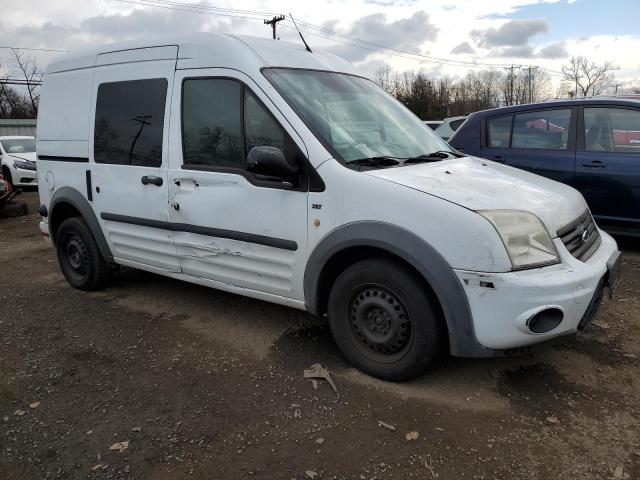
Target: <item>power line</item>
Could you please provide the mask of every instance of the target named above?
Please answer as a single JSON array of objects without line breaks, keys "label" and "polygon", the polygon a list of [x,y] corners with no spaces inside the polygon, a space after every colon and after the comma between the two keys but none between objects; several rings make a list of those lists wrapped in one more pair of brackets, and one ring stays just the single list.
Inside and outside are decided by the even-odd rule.
[{"label": "power line", "polygon": [[269,11],[262,11],[248,10],[236,9],[206,5],[202,5],[177,1],[173,0],[149,0],[155,3],[162,4],[169,6],[173,6],[188,7],[193,9],[204,10],[210,10],[224,12],[230,12],[236,14],[250,14],[262,16],[275,16],[279,14],[277,12]]},{"label": "power line", "polygon": [[55,52],[66,53],[70,51],[66,50],[57,49],[41,48],[19,47],[5,46],[0,46],[0,49],[20,50],[31,51],[36,51]]},{"label": "power line", "polygon": [[42,81],[36,81],[14,80],[6,80],[0,79],[0,85],[9,85],[30,86],[38,86],[42,85]]},{"label": "power line", "polygon": [[[422,54],[386,46],[365,40],[322,27],[303,20],[298,20],[305,28],[299,29],[304,33],[335,42],[374,52],[411,60],[460,67],[480,67],[500,69],[510,64],[504,64],[450,59]],[[124,3],[161,8],[172,10],[248,19],[253,20],[261,20],[265,23],[269,23],[259,16],[270,16],[274,12],[261,12],[250,10],[229,9],[203,5],[198,5],[170,0],[115,0]],[[558,76],[563,74],[543,67],[538,67]],[[293,26],[283,24],[282,27],[296,30]],[[529,66],[521,64],[516,67],[523,68]],[[285,18],[284,22],[291,22]]]},{"label": "power line", "polygon": [[431,60],[450,63],[465,64],[474,66],[483,65],[491,66],[496,68],[504,66],[508,64],[500,64],[484,62],[470,61],[450,59],[422,54],[399,49],[393,47],[389,47],[365,40],[359,38],[351,35],[341,33],[316,25],[300,20],[301,24],[313,29],[321,31],[333,35],[373,46],[381,49],[394,51],[399,53],[418,56]]},{"label": "power line", "polygon": [[223,17],[241,18],[255,20],[263,20],[263,17],[253,16],[249,16],[250,14],[243,15],[231,13],[225,13],[214,11],[204,11],[198,8],[185,8],[154,3],[159,0],[114,0],[122,3],[126,3],[135,5],[156,7],[157,8],[195,13],[205,13],[210,15],[225,16]]},{"label": "power line", "polygon": [[[371,47],[361,44],[354,43],[349,41],[336,39],[331,36],[321,34],[304,29],[300,29],[306,34],[330,40],[334,42],[359,48],[369,51],[411,60],[452,66],[465,67],[477,67],[502,68],[502,64],[493,64],[442,59],[437,58],[415,53],[400,51],[405,53],[396,53],[383,50],[388,50],[399,51],[395,49],[381,46]],[[293,28],[287,25],[282,25],[283,27],[293,29]]]},{"label": "power line", "polygon": [[[307,29],[301,29],[304,33],[336,42],[353,46],[374,52],[385,51],[379,53],[415,60],[419,60],[408,56],[413,56],[431,63],[437,63],[441,64],[474,67],[484,66],[496,68],[502,68],[505,64],[497,64],[482,62],[448,59],[430,56],[389,47],[324,28],[302,20],[299,22],[322,33],[312,32]],[[204,13],[214,15],[244,18],[265,21],[261,18],[256,18],[255,15],[270,15],[270,12],[260,12],[245,10],[224,9],[216,7],[197,5],[169,0],[115,0],[124,3],[163,8],[171,10],[186,11],[196,13]],[[339,41],[331,36],[343,37],[345,41]],[[234,12],[241,12],[249,15],[239,15]],[[291,22],[285,18],[284,22]],[[289,29],[295,28],[288,25]],[[227,15],[226,11],[232,11]],[[368,45],[375,48],[365,47]]]}]

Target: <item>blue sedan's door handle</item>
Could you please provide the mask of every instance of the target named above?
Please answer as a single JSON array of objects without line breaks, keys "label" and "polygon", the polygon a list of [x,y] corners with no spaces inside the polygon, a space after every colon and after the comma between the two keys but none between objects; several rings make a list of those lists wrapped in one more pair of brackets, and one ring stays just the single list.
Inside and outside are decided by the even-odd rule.
[{"label": "blue sedan's door handle", "polygon": [[608,165],[598,160],[595,160],[590,163],[583,163],[582,166],[589,168],[606,168],[607,166]]},{"label": "blue sedan's door handle", "polygon": [[500,155],[494,155],[492,158],[493,161],[501,162],[505,162],[504,158]]}]

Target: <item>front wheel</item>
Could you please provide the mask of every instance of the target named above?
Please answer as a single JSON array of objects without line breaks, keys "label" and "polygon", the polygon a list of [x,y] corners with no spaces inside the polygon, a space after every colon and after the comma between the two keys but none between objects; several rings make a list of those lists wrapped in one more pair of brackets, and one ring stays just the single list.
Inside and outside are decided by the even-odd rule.
[{"label": "front wheel", "polygon": [[372,259],[359,262],[349,267],[336,279],[329,297],[328,315],[334,339],[347,359],[361,370],[373,376],[387,380],[402,380],[417,376],[439,354],[443,347],[444,337],[440,310],[434,297],[414,271],[390,259]]},{"label": "front wheel", "polygon": [[7,166],[3,166],[2,169],[2,173],[5,179],[10,185],[11,183],[11,187],[15,189],[15,185],[14,185],[11,172]]},{"label": "front wheel", "polygon": [[73,217],[62,222],[56,235],[56,243],[59,265],[67,281],[74,287],[81,290],[98,290],[105,284],[109,274],[108,264],[102,256],[95,240],[85,222],[80,217]]}]

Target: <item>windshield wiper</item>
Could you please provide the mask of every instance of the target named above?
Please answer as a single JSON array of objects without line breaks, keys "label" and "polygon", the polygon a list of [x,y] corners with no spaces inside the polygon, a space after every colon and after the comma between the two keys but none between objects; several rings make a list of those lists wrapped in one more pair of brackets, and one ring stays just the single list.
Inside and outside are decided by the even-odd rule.
[{"label": "windshield wiper", "polygon": [[402,162],[399,160],[405,160],[396,157],[386,156],[376,156],[374,157],[370,157],[352,160],[347,162],[346,161],[347,165],[364,166],[389,167],[398,165]]},{"label": "windshield wiper", "polygon": [[463,154],[453,151],[449,151],[441,150],[422,155],[405,159],[402,163],[404,164],[408,164],[424,162],[434,162],[453,157],[454,158],[460,158],[464,156]]}]

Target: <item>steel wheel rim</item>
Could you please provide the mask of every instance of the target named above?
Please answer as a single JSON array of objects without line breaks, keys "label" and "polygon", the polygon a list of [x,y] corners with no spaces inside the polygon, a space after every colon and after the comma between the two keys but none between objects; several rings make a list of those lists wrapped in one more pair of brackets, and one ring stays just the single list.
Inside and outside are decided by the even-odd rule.
[{"label": "steel wheel rim", "polygon": [[378,362],[389,363],[397,361],[405,355],[409,349],[413,339],[413,327],[412,320],[404,304],[397,294],[387,287],[376,284],[360,285],[352,291],[347,304],[350,333],[355,344],[362,353],[371,359]]},{"label": "steel wheel rim", "polygon": [[83,276],[86,276],[88,268],[88,260],[86,248],[81,238],[75,234],[70,234],[65,238],[64,249],[66,263],[73,273]]}]

